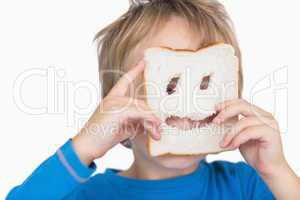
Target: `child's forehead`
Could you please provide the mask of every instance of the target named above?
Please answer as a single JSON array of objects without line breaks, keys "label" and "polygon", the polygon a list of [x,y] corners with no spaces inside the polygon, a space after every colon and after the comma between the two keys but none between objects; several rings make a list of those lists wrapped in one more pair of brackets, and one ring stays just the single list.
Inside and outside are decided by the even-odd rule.
[{"label": "child's forehead", "polygon": [[191,28],[186,20],[180,17],[171,17],[171,18],[159,27],[157,27],[149,37],[145,46],[148,47],[162,46],[167,47],[174,49],[179,49],[196,50],[198,49],[200,44],[201,44],[201,38],[198,32],[194,30]]},{"label": "child's forehead", "polygon": [[[202,47],[207,39],[206,38],[212,36],[203,35],[203,31],[201,31],[191,27],[193,25],[189,23],[185,19],[181,17],[173,16],[166,21],[158,24],[154,27],[152,29],[148,34],[137,46],[136,50],[133,55],[134,59],[134,63],[138,62],[139,60],[143,58],[145,49],[152,47],[165,47],[173,49],[181,49],[195,51]],[[223,40],[217,35],[215,35],[215,42],[222,42]]]}]

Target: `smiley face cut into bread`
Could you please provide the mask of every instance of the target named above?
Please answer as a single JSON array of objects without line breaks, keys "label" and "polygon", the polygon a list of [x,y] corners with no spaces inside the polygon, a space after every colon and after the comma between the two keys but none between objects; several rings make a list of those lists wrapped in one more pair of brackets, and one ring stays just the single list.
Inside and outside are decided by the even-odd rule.
[{"label": "smiley face cut into bread", "polygon": [[230,44],[219,43],[214,45],[194,51],[181,50],[177,50],[161,47],[154,47],[146,49],[144,53],[144,58],[146,65],[144,72],[144,88],[146,96],[146,102],[157,114],[162,122],[161,127],[162,131],[160,140],[157,141],[148,136],[148,148],[151,156],[158,156],[167,154],[180,155],[190,155],[215,153],[227,150],[221,148],[219,144],[224,135],[232,126],[234,120],[218,125],[211,122],[217,114],[215,110],[215,105],[226,100],[238,98],[238,79],[239,61],[235,54],[234,48]]}]

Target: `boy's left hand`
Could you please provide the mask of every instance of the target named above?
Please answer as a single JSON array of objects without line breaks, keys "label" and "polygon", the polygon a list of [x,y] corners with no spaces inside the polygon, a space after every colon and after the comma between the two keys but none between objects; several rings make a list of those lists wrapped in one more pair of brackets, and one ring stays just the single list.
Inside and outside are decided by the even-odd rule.
[{"label": "boy's left hand", "polygon": [[287,165],[287,163],[284,157],[283,153],[279,127],[277,122],[271,114],[256,106],[242,99],[236,99],[234,100],[226,101],[217,105],[216,106],[216,110],[220,112],[214,120],[213,123],[221,123],[230,118],[241,115],[242,116],[224,137],[220,144],[221,147],[226,148],[235,149],[239,148],[241,153],[246,161],[253,167],[263,176],[275,175],[276,172]]}]

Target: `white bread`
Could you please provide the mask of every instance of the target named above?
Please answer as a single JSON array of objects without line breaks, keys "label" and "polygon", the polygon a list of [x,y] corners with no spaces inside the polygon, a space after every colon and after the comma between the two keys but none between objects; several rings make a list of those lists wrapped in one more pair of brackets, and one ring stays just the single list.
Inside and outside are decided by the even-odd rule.
[{"label": "white bread", "polygon": [[[215,153],[226,150],[219,147],[219,143],[234,121],[225,123],[220,126],[213,123],[206,123],[206,121],[195,121],[207,118],[211,119],[216,115],[214,107],[217,103],[231,99],[238,98],[238,67],[239,63],[232,46],[227,44],[220,43],[195,51],[175,50],[161,47],[157,47],[146,49],[144,53],[144,58],[146,65],[144,75],[146,100],[148,104],[159,116],[162,121],[162,135],[160,141],[155,141],[149,135],[148,140],[148,148],[151,156],[158,156],[166,154],[183,155],[189,155]],[[185,126],[176,125],[178,122],[189,123],[191,127],[185,129]]]}]

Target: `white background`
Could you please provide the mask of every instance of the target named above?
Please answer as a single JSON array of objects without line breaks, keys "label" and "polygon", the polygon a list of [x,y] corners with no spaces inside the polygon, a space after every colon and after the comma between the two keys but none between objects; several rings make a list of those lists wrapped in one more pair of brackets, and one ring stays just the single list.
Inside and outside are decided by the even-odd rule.
[{"label": "white background", "polygon": [[[55,152],[57,148],[76,133],[80,125],[89,115],[95,106],[97,98],[98,84],[98,75],[95,45],[91,42],[96,32],[115,19],[127,9],[128,5],[126,0],[61,1],[55,0],[49,1],[27,0],[29,1],[4,0],[0,2],[0,58],[1,90],[0,107],[1,111],[0,154],[0,199],[4,198],[10,188],[22,182],[42,161]],[[300,149],[300,134],[298,129],[299,111],[299,69],[300,65],[299,56],[299,22],[295,21],[300,18],[300,14],[294,5],[297,1],[287,0],[283,1],[261,0],[244,1],[232,0],[224,1],[225,5],[233,19],[243,52],[245,84],[244,97],[250,101],[252,96],[254,103],[274,113],[283,128],[283,143],[286,157],[293,169],[300,175],[300,161],[298,153]],[[118,145],[101,159],[97,161],[99,173],[107,167],[126,169],[133,160],[130,151]],[[38,72],[40,76],[32,76],[24,81],[21,89],[24,103],[30,106],[47,108],[35,114],[24,108],[17,97],[18,91],[13,89],[20,81],[25,70],[27,73]],[[65,88],[70,92],[54,95],[53,88],[47,88],[47,79],[52,79],[44,75],[48,72],[57,74],[55,86],[59,88]],[[242,159],[238,152],[231,152],[212,157],[208,159],[224,159],[234,161]],[[258,92],[258,88],[265,88]]]}]

